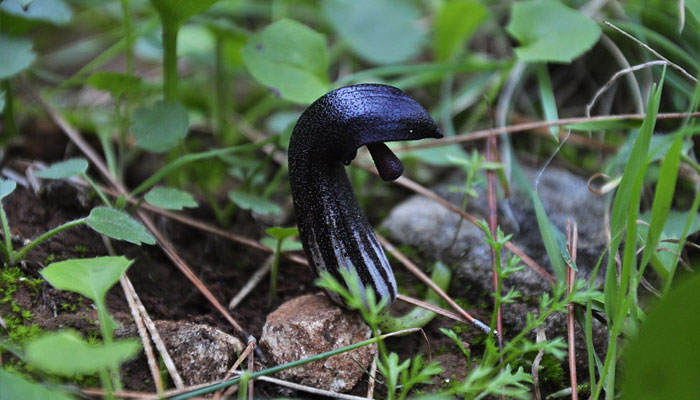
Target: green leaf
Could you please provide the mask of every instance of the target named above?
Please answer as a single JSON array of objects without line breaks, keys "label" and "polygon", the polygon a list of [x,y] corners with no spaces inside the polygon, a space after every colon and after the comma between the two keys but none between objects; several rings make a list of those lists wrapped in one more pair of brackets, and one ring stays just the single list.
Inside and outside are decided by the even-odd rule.
[{"label": "green leaf", "polygon": [[185,207],[197,207],[198,204],[190,193],[175,188],[167,187],[155,187],[148,192],[145,196],[145,200],[151,205],[165,209],[181,210]]},{"label": "green leaf", "polygon": [[64,179],[84,174],[87,170],[88,166],[87,160],[80,158],[73,158],[67,160],[55,163],[43,170],[37,172],[35,175],[41,178],[48,179]]},{"label": "green leaf", "polygon": [[470,156],[458,145],[450,145],[446,146],[434,147],[407,151],[399,153],[401,160],[415,159],[421,162],[436,166],[450,166],[454,165],[453,159],[465,159]]},{"label": "green leaf", "polygon": [[142,243],[152,244],[156,243],[155,239],[146,229],[146,228],[128,214],[119,210],[107,207],[97,207],[92,209],[91,213],[87,218],[86,223],[93,229],[98,232],[114,239],[127,241],[139,245]]},{"label": "green leaf", "polygon": [[[546,64],[539,64],[537,67],[537,71],[538,83],[540,95],[540,99],[546,120],[549,122],[559,120],[557,106],[554,94],[548,69]],[[559,128],[555,126],[551,126],[549,129],[550,133],[555,141],[559,142],[558,132]]]},{"label": "green leaf", "polygon": [[5,0],[0,3],[0,10],[14,16],[30,20],[42,21],[60,25],[70,22],[72,15],[71,9],[61,0],[33,0],[26,5],[26,0]]},{"label": "green leaf", "polygon": [[[287,239],[282,242],[281,252],[286,252],[299,251],[303,249],[301,242],[294,240]],[[260,239],[260,243],[273,250],[275,250],[277,245],[278,239],[271,237],[265,237]]]},{"label": "green leaf", "polygon": [[0,200],[4,199],[6,197],[12,193],[15,189],[17,185],[15,181],[7,180],[0,179]]},{"label": "green leaf", "polygon": [[6,93],[4,90],[0,90],[0,110],[3,110],[5,106]]},{"label": "green leaf", "polygon": [[570,9],[557,0],[531,0],[513,3],[510,23],[506,29],[510,34],[520,42],[521,46],[515,49],[516,54],[519,60],[525,62],[539,61],[568,63],[588,50],[596,43],[601,33],[600,29],[596,23],[577,11]]},{"label": "green leaf", "polygon": [[133,339],[122,340],[107,344],[96,345],[90,344],[83,340],[77,332],[70,330],[59,331],[47,333],[29,343],[26,348],[26,354],[27,360],[31,365],[49,373],[69,377],[79,374],[88,374],[97,372],[119,364],[134,357],[140,348],[140,343]]},{"label": "green leaf", "polygon": [[28,381],[24,377],[0,368],[0,399],[44,400],[48,399],[57,400],[74,400],[74,398],[57,388],[49,388],[37,383]]},{"label": "green leaf", "polygon": [[218,0],[199,0],[195,1],[189,0],[150,0],[150,1],[158,13],[165,24],[180,25],[191,17],[205,10]]},{"label": "green leaf", "polygon": [[13,38],[0,35],[0,61],[0,80],[9,78],[28,68],[32,64],[36,57],[36,55],[32,49],[32,44],[29,40],[22,38]]},{"label": "green leaf", "polygon": [[83,259],[71,259],[64,261],[52,263],[41,271],[42,276],[57,289],[71,291],[81,294],[97,303],[102,303],[106,293],[121,277],[133,262],[122,256],[116,257],[106,257],[108,256]]},{"label": "green leaf", "polygon": [[690,13],[696,20],[696,21],[700,22],[700,0],[685,0],[685,6]]},{"label": "green leaf", "polygon": [[348,44],[353,51],[363,58],[373,63],[380,64],[400,63],[409,60],[418,54],[424,39],[425,33],[419,24],[420,12],[415,3],[402,0],[325,0],[321,4],[323,14],[333,27]]},{"label": "green leaf", "polygon": [[445,3],[439,10],[434,22],[435,28],[435,34],[433,43],[434,51],[438,60],[443,61],[447,61],[461,54],[464,50],[468,41],[488,15],[488,9],[478,0],[453,0]]},{"label": "green leaf", "polygon": [[463,354],[468,360],[472,352],[470,352],[464,345],[462,341],[453,330],[444,328],[439,328],[439,330],[454,342]]},{"label": "green leaf", "polygon": [[270,25],[260,32],[252,36],[240,51],[247,69],[257,81],[271,88],[273,92],[285,99],[295,102],[305,104],[310,103],[328,91],[329,87],[327,76],[328,58],[325,37],[321,34],[296,21],[283,19]]},{"label": "green leaf", "polygon": [[639,269],[644,269],[646,265],[656,248],[663,231],[670,209],[674,195],[681,155],[681,151],[683,143],[683,136],[678,136],[664,157],[659,174],[660,178],[657,183],[650,218],[650,222],[640,265]]},{"label": "green leaf", "polygon": [[541,237],[548,257],[553,270],[558,281],[563,282],[566,278],[566,272],[567,264],[576,270],[576,267],[572,260],[567,250],[564,236],[560,230],[552,223],[536,190],[525,177],[518,164],[514,162],[512,168],[514,178],[520,187],[526,191],[529,196],[532,203]]},{"label": "green leaf", "polygon": [[110,71],[95,72],[88,78],[87,83],[97,89],[109,92],[111,93],[113,97],[117,97],[124,93],[133,92],[139,90],[141,83],[141,78],[133,75],[129,75]]},{"label": "green leaf", "polygon": [[[614,254],[618,251],[622,238],[622,232],[625,231],[625,237],[631,239],[625,241],[622,266],[620,276],[616,276],[615,257],[608,257],[605,281],[605,311],[609,318],[616,318],[622,311],[623,302],[632,271],[636,271],[636,249],[638,225],[636,221],[639,212],[641,189],[648,164],[647,158],[659,108],[665,72],[665,68],[659,86],[654,85],[650,94],[645,117],[625,165],[621,181],[614,198],[610,220],[610,230],[613,238],[610,243],[609,254]],[[613,324],[620,323],[614,319]]]},{"label": "green leaf", "polygon": [[656,399],[693,400],[700,398],[700,386],[697,378],[700,374],[700,343],[697,336],[700,331],[700,313],[696,312],[700,303],[700,276],[695,275],[672,291],[651,309],[637,336],[625,348],[623,355],[624,360],[622,398],[638,400]]},{"label": "green leaf", "polygon": [[135,110],[132,119],[131,131],[136,140],[136,145],[143,149],[158,153],[167,151],[175,147],[186,137],[189,127],[189,118],[186,109],[178,102],[159,101],[149,107],[140,107]]},{"label": "green leaf", "polygon": [[271,227],[266,229],[265,232],[272,237],[276,239],[281,240],[294,236],[298,236],[299,232],[298,228],[294,227],[284,227],[277,226]]},{"label": "green leaf", "polygon": [[240,191],[230,191],[229,196],[230,200],[237,204],[240,208],[252,211],[259,214],[277,214],[281,212],[281,208],[276,204],[258,195]]}]

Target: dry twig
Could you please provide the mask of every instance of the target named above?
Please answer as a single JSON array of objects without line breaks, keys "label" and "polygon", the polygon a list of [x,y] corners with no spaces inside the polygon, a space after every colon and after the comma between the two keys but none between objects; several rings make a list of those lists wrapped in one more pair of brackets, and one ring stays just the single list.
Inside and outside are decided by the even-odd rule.
[{"label": "dry twig", "polygon": [[148,366],[155,384],[156,392],[159,394],[164,391],[164,387],[160,372],[153,351],[147,329],[146,329],[143,318],[135,301],[136,294],[133,290],[133,286],[128,282],[128,278],[125,273],[120,279],[120,283],[129,307],[133,319],[137,328],[138,333],[142,343]]}]

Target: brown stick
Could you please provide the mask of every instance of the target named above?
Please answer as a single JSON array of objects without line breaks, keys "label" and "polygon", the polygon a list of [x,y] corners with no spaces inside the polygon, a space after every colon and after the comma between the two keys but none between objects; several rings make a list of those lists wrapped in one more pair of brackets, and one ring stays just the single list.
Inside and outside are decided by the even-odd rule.
[{"label": "brown stick", "polygon": [[[491,234],[495,237],[498,227],[496,184],[497,177],[495,170],[487,170],[487,187],[488,223]],[[490,253],[492,272],[492,281],[494,293],[500,298],[501,290],[499,283],[499,279],[496,268],[496,254],[495,249],[491,246]],[[492,163],[497,161],[497,157],[496,152],[498,147],[497,136],[492,136],[487,139],[486,154],[486,161]],[[503,341],[502,334],[503,330],[502,321],[502,308],[499,302],[496,311],[496,327],[498,340],[499,350],[503,352]]]},{"label": "brown stick", "polygon": [[120,284],[122,288],[137,329],[139,335],[142,343],[148,366],[155,384],[156,392],[160,395],[164,390],[163,382],[157,364],[149,336],[141,314],[139,311],[134,298],[135,294],[131,285],[127,283],[128,278],[125,273],[120,279]]},{"label": "brown stick", "polygon": [[[619,114],[608,116],[580,117],[559,119],[555,121],[536,121],[502,127],[479,130],[465,133],[455,136],[432,140],[427,142],[409,146],[405,146],[394,150],[396,152],[444,146],[478,140],[502,134],[509,134],[544,128],[584,123],[589,122],[605,122],[629,119],[641,120],[645,118],[646,114]],[[692,118],[700,117],[700,112],[693,112],[691,113],[659,113],[656,119],[669,119]]]},{"label": "brown stick", "polygon": [[383,237],[381,235],[377,234],[379,240],[389,253],[390,253],[400,261],[408,270],[422,281],[448,303],[459,315],[478,328],[486,333],[490,333],[490,328],[482,322],[474,318],[461,307],[435,283],[426,275],[415,264]]}]

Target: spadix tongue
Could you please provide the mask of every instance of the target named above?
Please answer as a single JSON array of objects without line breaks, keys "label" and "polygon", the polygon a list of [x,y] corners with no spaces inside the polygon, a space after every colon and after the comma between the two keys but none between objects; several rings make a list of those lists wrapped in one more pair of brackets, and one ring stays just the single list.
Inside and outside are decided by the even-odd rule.
[{"label": "spadix tongue", "polygon": [[379,141],[379,143],[368,144],[367,146],[381,178],[386,181],[391,181],[395,180],[402,175],[404,168],[401,162],[395,154],[383,143]]}]

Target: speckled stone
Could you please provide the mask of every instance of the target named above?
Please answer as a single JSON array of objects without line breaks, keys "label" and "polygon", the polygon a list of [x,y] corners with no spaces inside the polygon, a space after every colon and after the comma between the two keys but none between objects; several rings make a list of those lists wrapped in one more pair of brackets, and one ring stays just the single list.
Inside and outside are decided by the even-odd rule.
[{"label": "speckled stone", "polygon": [[[333,303],[323,294],[301,296],[286,302],[268,316],[261,338],[260,343],[268,356],[277,365],[303,359],[321,353],[347,346],[369,338],[371,331],[358,314],[347,311]],[[374,346],[365,346],[355,350],[286,370],[276,374],[279,378],[318,388],[340,392],[345,392],[351,390],[369,367],[376,351]]]}]

